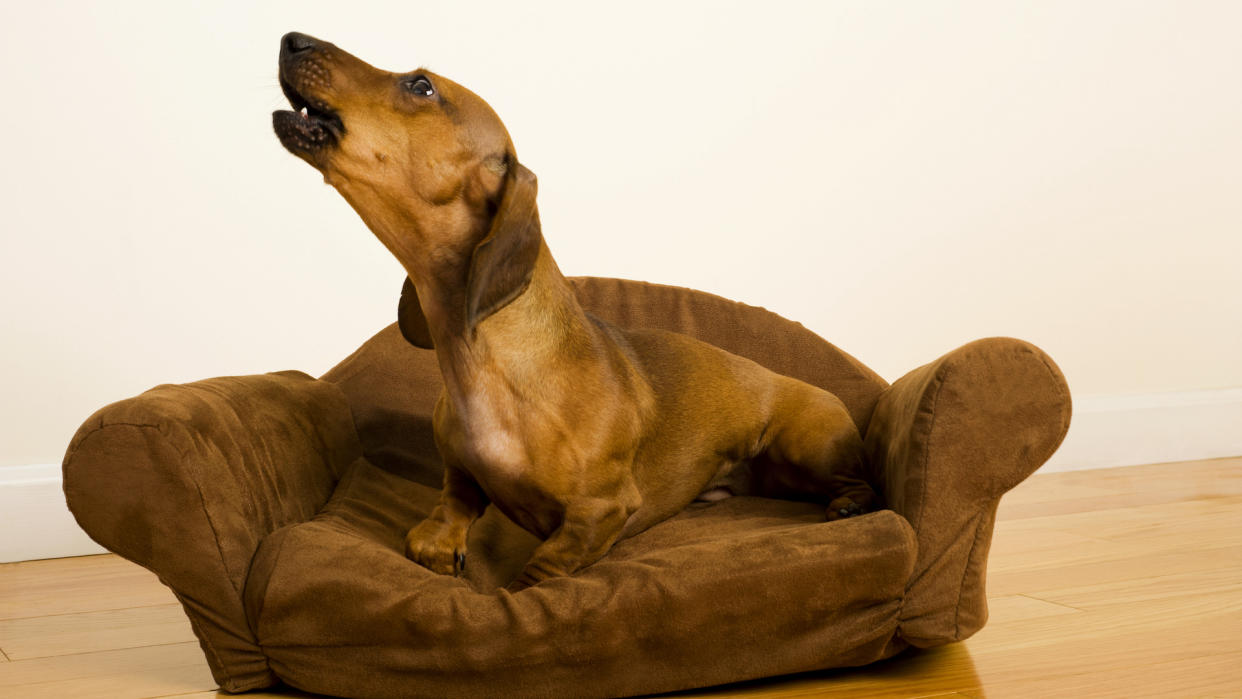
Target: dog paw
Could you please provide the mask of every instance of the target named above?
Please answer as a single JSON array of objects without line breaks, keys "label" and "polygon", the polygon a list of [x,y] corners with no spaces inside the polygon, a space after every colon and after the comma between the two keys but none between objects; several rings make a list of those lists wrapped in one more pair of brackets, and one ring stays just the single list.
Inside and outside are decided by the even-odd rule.
[{"label": "dog paw", "polygon": [[551,578],[568,575],[572,569],[567,569],[561,566],[550,565],[550,560],[544,557],[535,556],[524,567],[517,576],[506,588],[510,592],[516,592],[536,585]]},{"label": "dog paw", "polygon": [[865,506],[858,503],[848,496],[841,496],[831,501],[827,509],[827,521],[835,521],[865,514],[868,510]]},{"label": "dog paw", "polygon": [[407,558],[438,574],[458,576],[464,574],[466,565],[464,537],[459,537],[448,527],[428,522],[424,522],[409,531],[405,538],[405,553]]}]

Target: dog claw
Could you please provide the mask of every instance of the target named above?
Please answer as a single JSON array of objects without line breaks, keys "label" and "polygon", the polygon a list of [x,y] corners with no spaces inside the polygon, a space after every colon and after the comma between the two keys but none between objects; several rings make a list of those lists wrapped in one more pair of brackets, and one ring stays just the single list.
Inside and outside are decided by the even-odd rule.
[{"label": "dog claw", "polygon": [[865,507],[859,504],[848,497],[842,497],[834,500],[830,503],[827,512],[827,520],[832,521],[854,517],[864,514],[868,511]]}]

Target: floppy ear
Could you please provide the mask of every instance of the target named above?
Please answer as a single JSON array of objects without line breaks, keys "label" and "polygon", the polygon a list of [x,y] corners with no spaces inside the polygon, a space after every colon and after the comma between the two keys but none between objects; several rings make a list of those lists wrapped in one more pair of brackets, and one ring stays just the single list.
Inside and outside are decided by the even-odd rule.
[{"label": "floppy ear", "polygon": [[398,311],[398,325],[402,334],[409,343],[417,347],[425,349],[433,349],[433,343],[427,321],[421,308],[416,289],[409,277],[406,277],[401,292]]},{"label": "floppy ear", "polygon": [[512,159],[506,174],[502,198],[488,233],[475,248],[472,255],[467,283],[466,308],[466,330],[472,334],[477,324],[509,303],[524,291],[532,278],[542,239],[535,202],[537,181],[533,172]]}]

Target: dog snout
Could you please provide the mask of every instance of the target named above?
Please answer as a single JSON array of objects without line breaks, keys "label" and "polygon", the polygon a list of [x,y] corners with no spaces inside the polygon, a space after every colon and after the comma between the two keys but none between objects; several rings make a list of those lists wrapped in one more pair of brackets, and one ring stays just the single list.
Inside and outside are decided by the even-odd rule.
[{"label": "dog snout", "polygon": [[320,43],[317,39],[308,35],[297,32],[289,32],[282,37],[281,42],[281,51],[283,55],[293,55],[301,53],[317,48]]}]

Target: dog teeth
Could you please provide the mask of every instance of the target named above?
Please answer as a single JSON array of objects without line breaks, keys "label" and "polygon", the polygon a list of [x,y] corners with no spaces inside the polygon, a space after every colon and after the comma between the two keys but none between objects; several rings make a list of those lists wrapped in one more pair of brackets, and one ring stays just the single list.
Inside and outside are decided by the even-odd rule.
[{"label": "dog teeth", "polygon": [[309,120],[308,108],[304,106],[300,111],[301,117],[305,120]]}]

